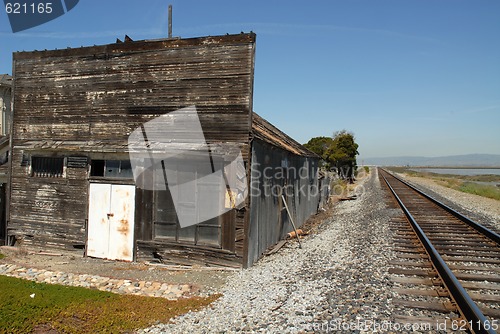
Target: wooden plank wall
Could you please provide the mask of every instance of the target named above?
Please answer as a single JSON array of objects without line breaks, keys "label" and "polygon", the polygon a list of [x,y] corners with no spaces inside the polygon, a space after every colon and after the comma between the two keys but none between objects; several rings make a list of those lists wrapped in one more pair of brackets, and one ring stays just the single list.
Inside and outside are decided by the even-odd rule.
[{"label": "wooden plank wall", "polygon": [[[67,168],[66,178],[35,178],[28,176],[27,167],[21,167],[22,151],[14,150],[12,155],[13,163],[17,168],[12,168],[11,196],[10,209],[10,219],[7,226],[9,235],[20,237],[25,245],[51,249],[65,249],[72,250],[82,247],[85,243],[85,229],[87,201],[87,168]],[[58,154],[54,152],[49,155],[55,156]]]},{"label": "wooden plank wall", "polygon": [[[209,143],[232,142],[240,144],[244,160],[248,163],[252,104],[255,33],[197,38],[131,42],[73,49],[14,53],[14,118],[9,223],[9,235],[25,236],[35,244],[38,240],[48,240],[43,245],[66,248],[84,242],[88,185],[86,169],[68,170],[67,178],[36,178],[28,175],[26,165],[22,163],[22,155],[71,155],[76,153],[85,155],[126,153],[128,135],[140,125],[162,114],[192,105],[196,105],[205,137]],[[237,214],[235,237],[236,254],[241,257],[243,246],[240,230],[246,218]]]}]

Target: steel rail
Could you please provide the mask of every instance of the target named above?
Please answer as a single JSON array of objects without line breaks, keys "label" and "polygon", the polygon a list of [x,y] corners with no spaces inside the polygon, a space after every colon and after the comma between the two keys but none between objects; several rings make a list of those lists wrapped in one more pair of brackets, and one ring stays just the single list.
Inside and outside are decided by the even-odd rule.
[{"label": "steel rail", "polygon": [[448,266],[434,247],[422,229],[415,220],[387,180],[384,175],[381,175],[406,216],[428,255],[443,282],[457,306],[460,314],[465,318],[471,332],[477,334],[484,334],[482,333],[493,334],[497,333],[492,328],[490,321],[484,315],[479,308],[466,291]]},{"label": "steel rail", "polygon": [[416,187],[404,180],[383,169],[387,173],[412,189],[421,195],[430,200],[437,205],[444,209],[448,212],[467,224],[479,232],[498,244],[500,244],[500,235],[497,233],[472,220],[453,209],[429,195],[416,188]]}]

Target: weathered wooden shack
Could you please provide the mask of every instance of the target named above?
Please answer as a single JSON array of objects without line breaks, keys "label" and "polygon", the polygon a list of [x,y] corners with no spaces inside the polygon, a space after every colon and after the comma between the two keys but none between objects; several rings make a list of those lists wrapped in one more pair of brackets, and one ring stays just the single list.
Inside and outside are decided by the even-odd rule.
[{"label": "weathered wooden shack", "polygon": [[[286,235],[292,228],[283,208],[281,196],[263,193],[269,184],[291,189],[285,196],[299,226],[318,209],[320,192],[301,193],[301,186],[310,190],[317,186],[318,157],[252,112],[255,44],[255,33],[183,39],[138,41],[72,49],[15,53],[13,57],[14,104],[7,232],[7,242],[40,249],[83,250],[85,255],[126,261],[158,259],[168,263],[248,267],[266,250]],[[231,143],[240,149],[244,164],[240,172],[247,175],[249,194],[242,204],[215,218],[190,227],[180,228],[169,191],[144,189],[136,186],[129,157],[128,137],[137,128],[154,118],[188,106],[196,106],[205,138],[212,150],[211,154],[225,161],[224,143]],[[306,179],[290,171],[301,168],[308,173]],[[194,191],[206,184],[193,184]]]}]

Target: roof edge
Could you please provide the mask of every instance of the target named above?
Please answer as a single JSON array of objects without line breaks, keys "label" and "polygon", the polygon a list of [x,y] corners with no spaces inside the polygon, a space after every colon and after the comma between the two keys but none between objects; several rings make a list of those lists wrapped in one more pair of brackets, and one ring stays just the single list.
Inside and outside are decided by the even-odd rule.
[{"label": "roof edge", "polygon": [[185,47],[204,45],[208,46],[213,45],[250,43],[255,43],[256,39],[256,34],[252,32],[248,33],[232,34],[213,36],[209,36],[186,38],[171,38],[151,40],[141,40],[90,46],[72,48],[49,50],[19,51],[13,53],[13,60],[53,57],[76,56],[88,55],[89,53],[100,54],[117,54],[134,51],[135,52],[162,49],[173,49]]},{"label": "roof edge", "polygon": [[297,155],[302,156],[309,157],[320,158],[317,154],[309,150],[303,145],[298,142],[280,130],[272,124],[257,114],[258,113],[253,112],[252,129],[252,136],[265,142],[272,145],[290,152]]}]

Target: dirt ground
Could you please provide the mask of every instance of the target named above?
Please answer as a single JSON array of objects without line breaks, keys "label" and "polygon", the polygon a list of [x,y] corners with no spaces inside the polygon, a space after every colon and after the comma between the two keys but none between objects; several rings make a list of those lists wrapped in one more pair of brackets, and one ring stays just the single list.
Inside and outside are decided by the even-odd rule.
[{"label": "dirt ground", "polygon": [[138,281],[151,281],[180,284],[191,284],[197,287],[201,294],[210,294],[217,291],[225,282],[229,275],[233,275],[238,271],[230,270],[209,270],[201,268],[197,268],[185,270],[174,269],[154,264],[131,262],[112,261],[108,260],[84,257],[82,253],[53,253],[61,255],[45,255],[36,252],[10,247],[0,247],[0,252],[6,256],[0,260],[0,264],[5,263],[13,263],[28,268],[33,268],[42,269],[50,271],[58,271],[77,274],[84,274],[102,276],[119,279]]}]

